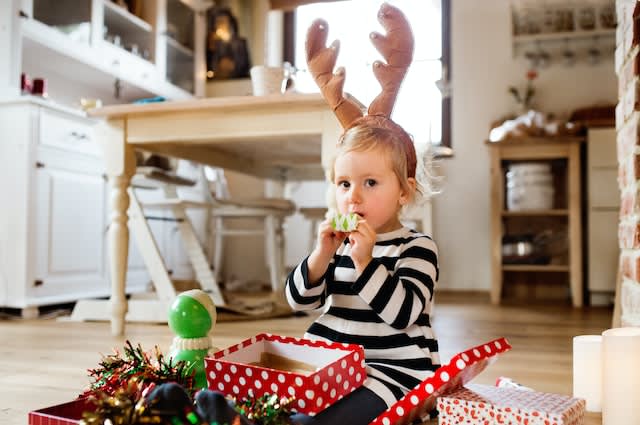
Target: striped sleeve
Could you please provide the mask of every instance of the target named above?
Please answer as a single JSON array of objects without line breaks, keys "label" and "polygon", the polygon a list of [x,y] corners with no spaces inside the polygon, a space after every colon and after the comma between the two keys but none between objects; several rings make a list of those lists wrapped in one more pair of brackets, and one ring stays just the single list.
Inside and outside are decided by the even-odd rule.
[{"label": "striped sleeve", "polygon": [[312,286],[308,279],[308,256],[289,274],[286,280],[285,291],[287,300],[292,309],[297,311],[310,310],[316,309],[321,307],[325,304],[326,296],[326,277],[327,273],[323,276],[318,284]]},{"label": "striped sleeve", "polygon": [[427,305],[432,300],[435,283],[438,275],[437,256],[437,249],[434,242],[430,238],[424,237],[418,237],[409,242],[401,253],[393,270],[389,271],[379,258],[374,258],[352,285],[352,289],[369,305],[384,322],[396,329],[404,329],[415,323]]}]

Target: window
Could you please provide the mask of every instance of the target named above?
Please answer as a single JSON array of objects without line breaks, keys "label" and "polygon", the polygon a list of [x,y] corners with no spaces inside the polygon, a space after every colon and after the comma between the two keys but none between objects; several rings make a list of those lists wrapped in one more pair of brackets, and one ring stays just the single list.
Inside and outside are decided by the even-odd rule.
[{"label": "window", "polygon": [[[396,0],[389,2],[401,9],[407,17],[411,25],[415,41],[413,62],[403,82],[393,114],[393,119],[412,135],[416,143],[450,147],[449,126],[449,99],[443,97],[435,82],[443,77],[443,66],[448,70],[448,10],[449,0]],[[307,29],[315,18],[324,18],[329,24],[328,44],[338,38],[341,43],[337,66],[344,66],[346,70],[345,90],[367,105],[379,94],[380,87],[372,71],[372,62],[382,58],[367,37],[371,31],[384,32],[376,17],[381,2],[366,0],[350,0],[346,1],[316,3],[298,7],[295,13],[295,28],[292,32],[294,40],[293,60],[299,71],[296,78],[296,88],[302,92],[318,92],[317,86],[307,71],[304,44]]]}]

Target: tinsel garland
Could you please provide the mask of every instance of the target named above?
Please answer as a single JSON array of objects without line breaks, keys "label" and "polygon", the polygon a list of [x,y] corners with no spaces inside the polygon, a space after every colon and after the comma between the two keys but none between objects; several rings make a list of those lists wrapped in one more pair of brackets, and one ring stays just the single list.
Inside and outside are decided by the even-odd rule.
[{"label": "tinsel garland", "polygon": [[96,406],[95,410],[83,413],[83,418],[80,425],[137,425],[162,424],[163,420],[162,416],[149,410],[145,404],[143,392],[135,381],[131,380],[126,387],[120,388],[115,391],[112,396],[102,391],[95,391],[89,398],[92,403]]},{"label": "tinsel garland", "polygon": [[151,353],[145,353],[140,344],[134,348],[128,339],[125,344],[123,356],[116,349],[114,354],[105,356],[99,364],[99,368],[89,370],[89,375],[94,381],[81,397],[91,396],[100,393],[104,393],[111,396],[115,395],[118,390],[127,388],[130,381],[134,378],[142,391],[151,384],[161,384],[167,382],[175,382],[181,385],[191,396],[195,392],[193,373],[188,371],[188,365],[184,362],[180,361],[173,364],[172,359],[166,360],[157,345]]},{"label": "tinsel garland", "polygon": [[[207,423],[198,418],[192,411],[186,413],[183,417],[169,416],[156,409],[153,402],[146,399],[152,386],[142,391],[136,382],[132,381],[124,388],[117,389],[114,395],[109,395],[103,392],[97,392],[90,398],[96,407],[94,411],[84,413],[81,425],[143,425],[156,424],[179,425],[199,425]],[[256,399],[244,399],[240,402],[236,402],[234,409],[256,425],[288,425],[292,423],[290,419],[291,413],[290,405],[294,398],[283,398],[279,399],[277,395],[266,394]],[[215,422],[207,425],[240,425],[239,417],[232,424],[224,424]]]},{"label": "tinsel garland", "polygon": [[280,398],[275,394],[265,394],[262,396],[254,399],[246,398],[239,402],[235,401],[235,410],[257,425],[288,425],[292,423],[290,417],[292,413],[290,406],[294,400],[293,398]]},{"label": "tinsel garland", "polygon": [[[83,414],[82,425],[143,425],[156,424],[179,425],[196,425],[205,424],[191,408],[179,416],[168,416],[156,407],[154,401],[148,397],[154,388],[165,383],[174,382],[181,386],[191,401],[195,391],[193,373],[188,372],[186,363],[181,361],[173,365],[171,359],[166,360],[156,345],[152,353],[145,353],[140,345],[134,347],[127,339],[122,356],[116,349],[114,354],[103,356],[98,368],[88,370],[89,374],[94,380],[88,389],[79,397],[88,397],[95,406],[94,410]],[[256,425],[289,425],[293,398],[280,398],[276,395],[266,394],[257,398],[245,398],[240,401],[230,397],[235,410]],[[233,424],[220,424],[216,422],[206,425],[239,425],[238,416]]]}]

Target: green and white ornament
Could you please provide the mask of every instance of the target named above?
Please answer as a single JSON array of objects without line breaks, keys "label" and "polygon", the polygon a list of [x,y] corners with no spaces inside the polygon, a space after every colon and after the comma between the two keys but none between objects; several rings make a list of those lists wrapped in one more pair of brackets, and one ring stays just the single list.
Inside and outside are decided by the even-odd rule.
[{"label": "green and white ornament", "polygon": [[354,213],[347,214],[337,214],[332,218],[331,223],[333,228],[338,231],[343,232],[350,232],[356,229],[360,218],[361,217]]},{"label": "green and white ornament", "polygon": [[170,351],[170,356],[176,361],[182,360],[188,363],[190,368],[195,372],[195,387],[206,388],[206,374],[204,364],[204,359],[212,347],[209,333],[215,324],[217,315],[215,305],[209,295],[204,291],[197,289],[184,292],[178,295],[169,309],[168,320],[170,329],[177,335],[174,339]]}]

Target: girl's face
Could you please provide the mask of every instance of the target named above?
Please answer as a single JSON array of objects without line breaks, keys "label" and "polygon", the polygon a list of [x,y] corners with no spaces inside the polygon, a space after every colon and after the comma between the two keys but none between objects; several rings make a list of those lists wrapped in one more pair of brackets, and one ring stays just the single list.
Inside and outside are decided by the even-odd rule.
[{"label": "girl's face", "polygon": [[343,214],[356,213],[365,219],[377,233],[384,233],[398,229],[402,226],[398,218],[399,208],[409,200],[409,194],[402,190],[399,180],[392,168],[391,162],[381,149],[374,149],[366,151],[353,151],[345,153],[337,157],[334,165],[336,192],[336,201],[339,212]]}]

